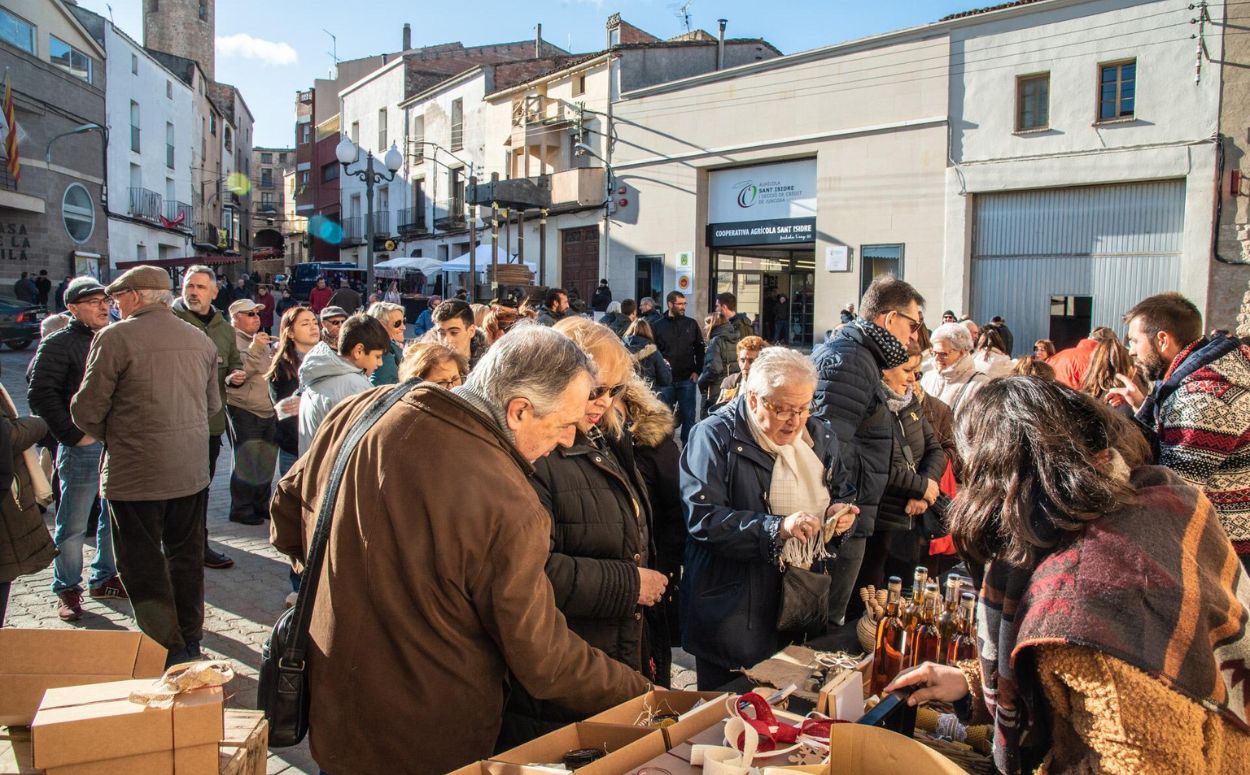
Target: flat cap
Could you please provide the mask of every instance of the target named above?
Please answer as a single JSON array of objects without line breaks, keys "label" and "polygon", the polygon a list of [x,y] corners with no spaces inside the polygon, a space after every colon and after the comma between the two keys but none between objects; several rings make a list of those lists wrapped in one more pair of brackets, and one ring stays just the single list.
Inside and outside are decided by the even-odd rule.
[{"label": "flat cap", "polygon": [[95,294],[106,294],[105,288],[95,278],[87,276],[73,278],[67,287],[63,298],[66,303],[77,303],[82,299]]},{"label": "flat cap", "polygon": [[322,309],[319,316],[319,320],[323,321],[335,317],[348,317],[348,313],[341,307],[332,305]]},{"label": "flat cap", "polygon": [[166,270],[154,266],[142,265],[128,270],[110,284],[105,290],[110,296],[128,290],[171,290],[171,284],[170,277]]}]

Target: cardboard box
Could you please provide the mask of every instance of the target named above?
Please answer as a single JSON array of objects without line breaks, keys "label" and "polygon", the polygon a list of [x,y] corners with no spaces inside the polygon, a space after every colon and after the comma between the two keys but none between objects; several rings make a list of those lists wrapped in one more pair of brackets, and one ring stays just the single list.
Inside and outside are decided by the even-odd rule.
[{"label": "cardboard box", "polygon": [[268,751],[268,723],[262,711],[252,710],[226,709],[224,716],[224,735],[220,743],[219,756],[220,775],[266,775]]},{"label": "cardboard box", "polygon": [[218,744],[224,734],[222,687],[201,689],[179,695],[170,708],[159,709],[128,701],[130,691],[150,686],[150,680],[133,680],[51,689],[46,693],[31,727],[35,767],[48,770],[48,775],[90,775],[125,772],[139,775],[218,775]]},{"label": "cardboard box", "polygon": [[21,727],[0,728],[0,775],[41,775],[41,771],[34,769],[29,729]]},{"label": "cardboard box", "polygon": [[490,761],[482,764],[491,775],[505,775],[490,769],[491,762],[523,765],[561,762],[566,752],[582,748],[602,748],[608,751],[607,756],[577,770],[580,775],[616,775],[631,771],[665,751],[665,739],[659,731],[636,727],[587,722],[580,722],[565,727],[492,757]]},{"label": "cardboard box", "polygon": [[666,748],[670,748],[694,735],[727,718],[728,712],[726,701],[730,695],[722,692],[707,692],[654,690],[591,717],[586,721],[591,722],[637,726],[639,720],[655,712],[674,713],[679,714],[679,720],[674,724],[660,729],[665,739]]},{"label": "cardboard box", "polygon": [[156,678],[163,674],[167,650],[155,641],[139,632],[75,630],[39,630],[2,628],[0,632],[0,725],[30,726],[45,691],[52,688],[135,678]]}]

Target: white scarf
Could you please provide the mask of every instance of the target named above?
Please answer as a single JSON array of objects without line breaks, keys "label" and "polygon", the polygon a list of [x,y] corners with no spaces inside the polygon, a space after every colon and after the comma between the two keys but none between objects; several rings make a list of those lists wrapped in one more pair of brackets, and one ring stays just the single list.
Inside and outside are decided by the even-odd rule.
[{"label": "white scarf", "polygon": [[[806,428],[789,445],[778,445],[768,438],[754,418],[748,405],[746,414],[752,435],[757,444],[775,459],[769,493],[769,505],[774,514],[783,517],[801,511],[811,514],[823,523],[826,511],[832,500],[824,482],[824,465],[813,449],[813,441]],[[814,560],[828,556],[824,549],[822,534],[819,530],[817,536],[805,545],[793,538],[787,540],[781,557],[789,564],[809,567]]]}]

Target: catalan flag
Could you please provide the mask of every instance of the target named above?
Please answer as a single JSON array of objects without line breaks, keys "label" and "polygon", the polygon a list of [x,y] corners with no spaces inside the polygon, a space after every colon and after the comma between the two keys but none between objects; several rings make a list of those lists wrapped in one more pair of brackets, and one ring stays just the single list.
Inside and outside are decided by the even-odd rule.
[{"label": "catalan flag", "polygon": [[6,133],[5,138],[6,164],[9,174],[13,177],[15,182],[20,182],[21,167],[18,152],[18,137],[10,76],[6,71],[5,78],[5,85],[2,110]]}]

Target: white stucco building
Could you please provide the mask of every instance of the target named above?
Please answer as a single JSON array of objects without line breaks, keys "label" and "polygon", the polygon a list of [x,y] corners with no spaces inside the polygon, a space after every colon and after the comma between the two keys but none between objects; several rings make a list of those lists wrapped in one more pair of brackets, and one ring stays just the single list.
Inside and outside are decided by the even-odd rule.
[{"label": "white stucco building", "polygon": [[[946,207],[942,296],[929,306],[967,311],[980,321],[1002,314],[1015,334],[1015,354],[1029,353],[1036,338],[1051,338],[1061,348],[1099,324],[1122,330],[1121,315],[1137,301],[1154,293],[1177,289],[1203,309],[1207,307],[1216,181],[1216,135],[1220,108],[1220,70],[1210,57],[1221,50],[1220,26],[1192,24],[1195,13],[1183,4],[1135,0],[1052,0],[950,20],[950,162],[945,181]],[[1208,3],[1215,18],[1222,17],[1222,2]]]},{"label": "white stucco building", "polygon": [[104,24],[108,83],[105,100],[110,139],[107,155],[111,193],[108,225],[110,262],[167,259],[191,255],[191,238],[194,221],[192,189],[192,162],[197,140],[194,126],[193,94],[191,88],[110,22]]}]

